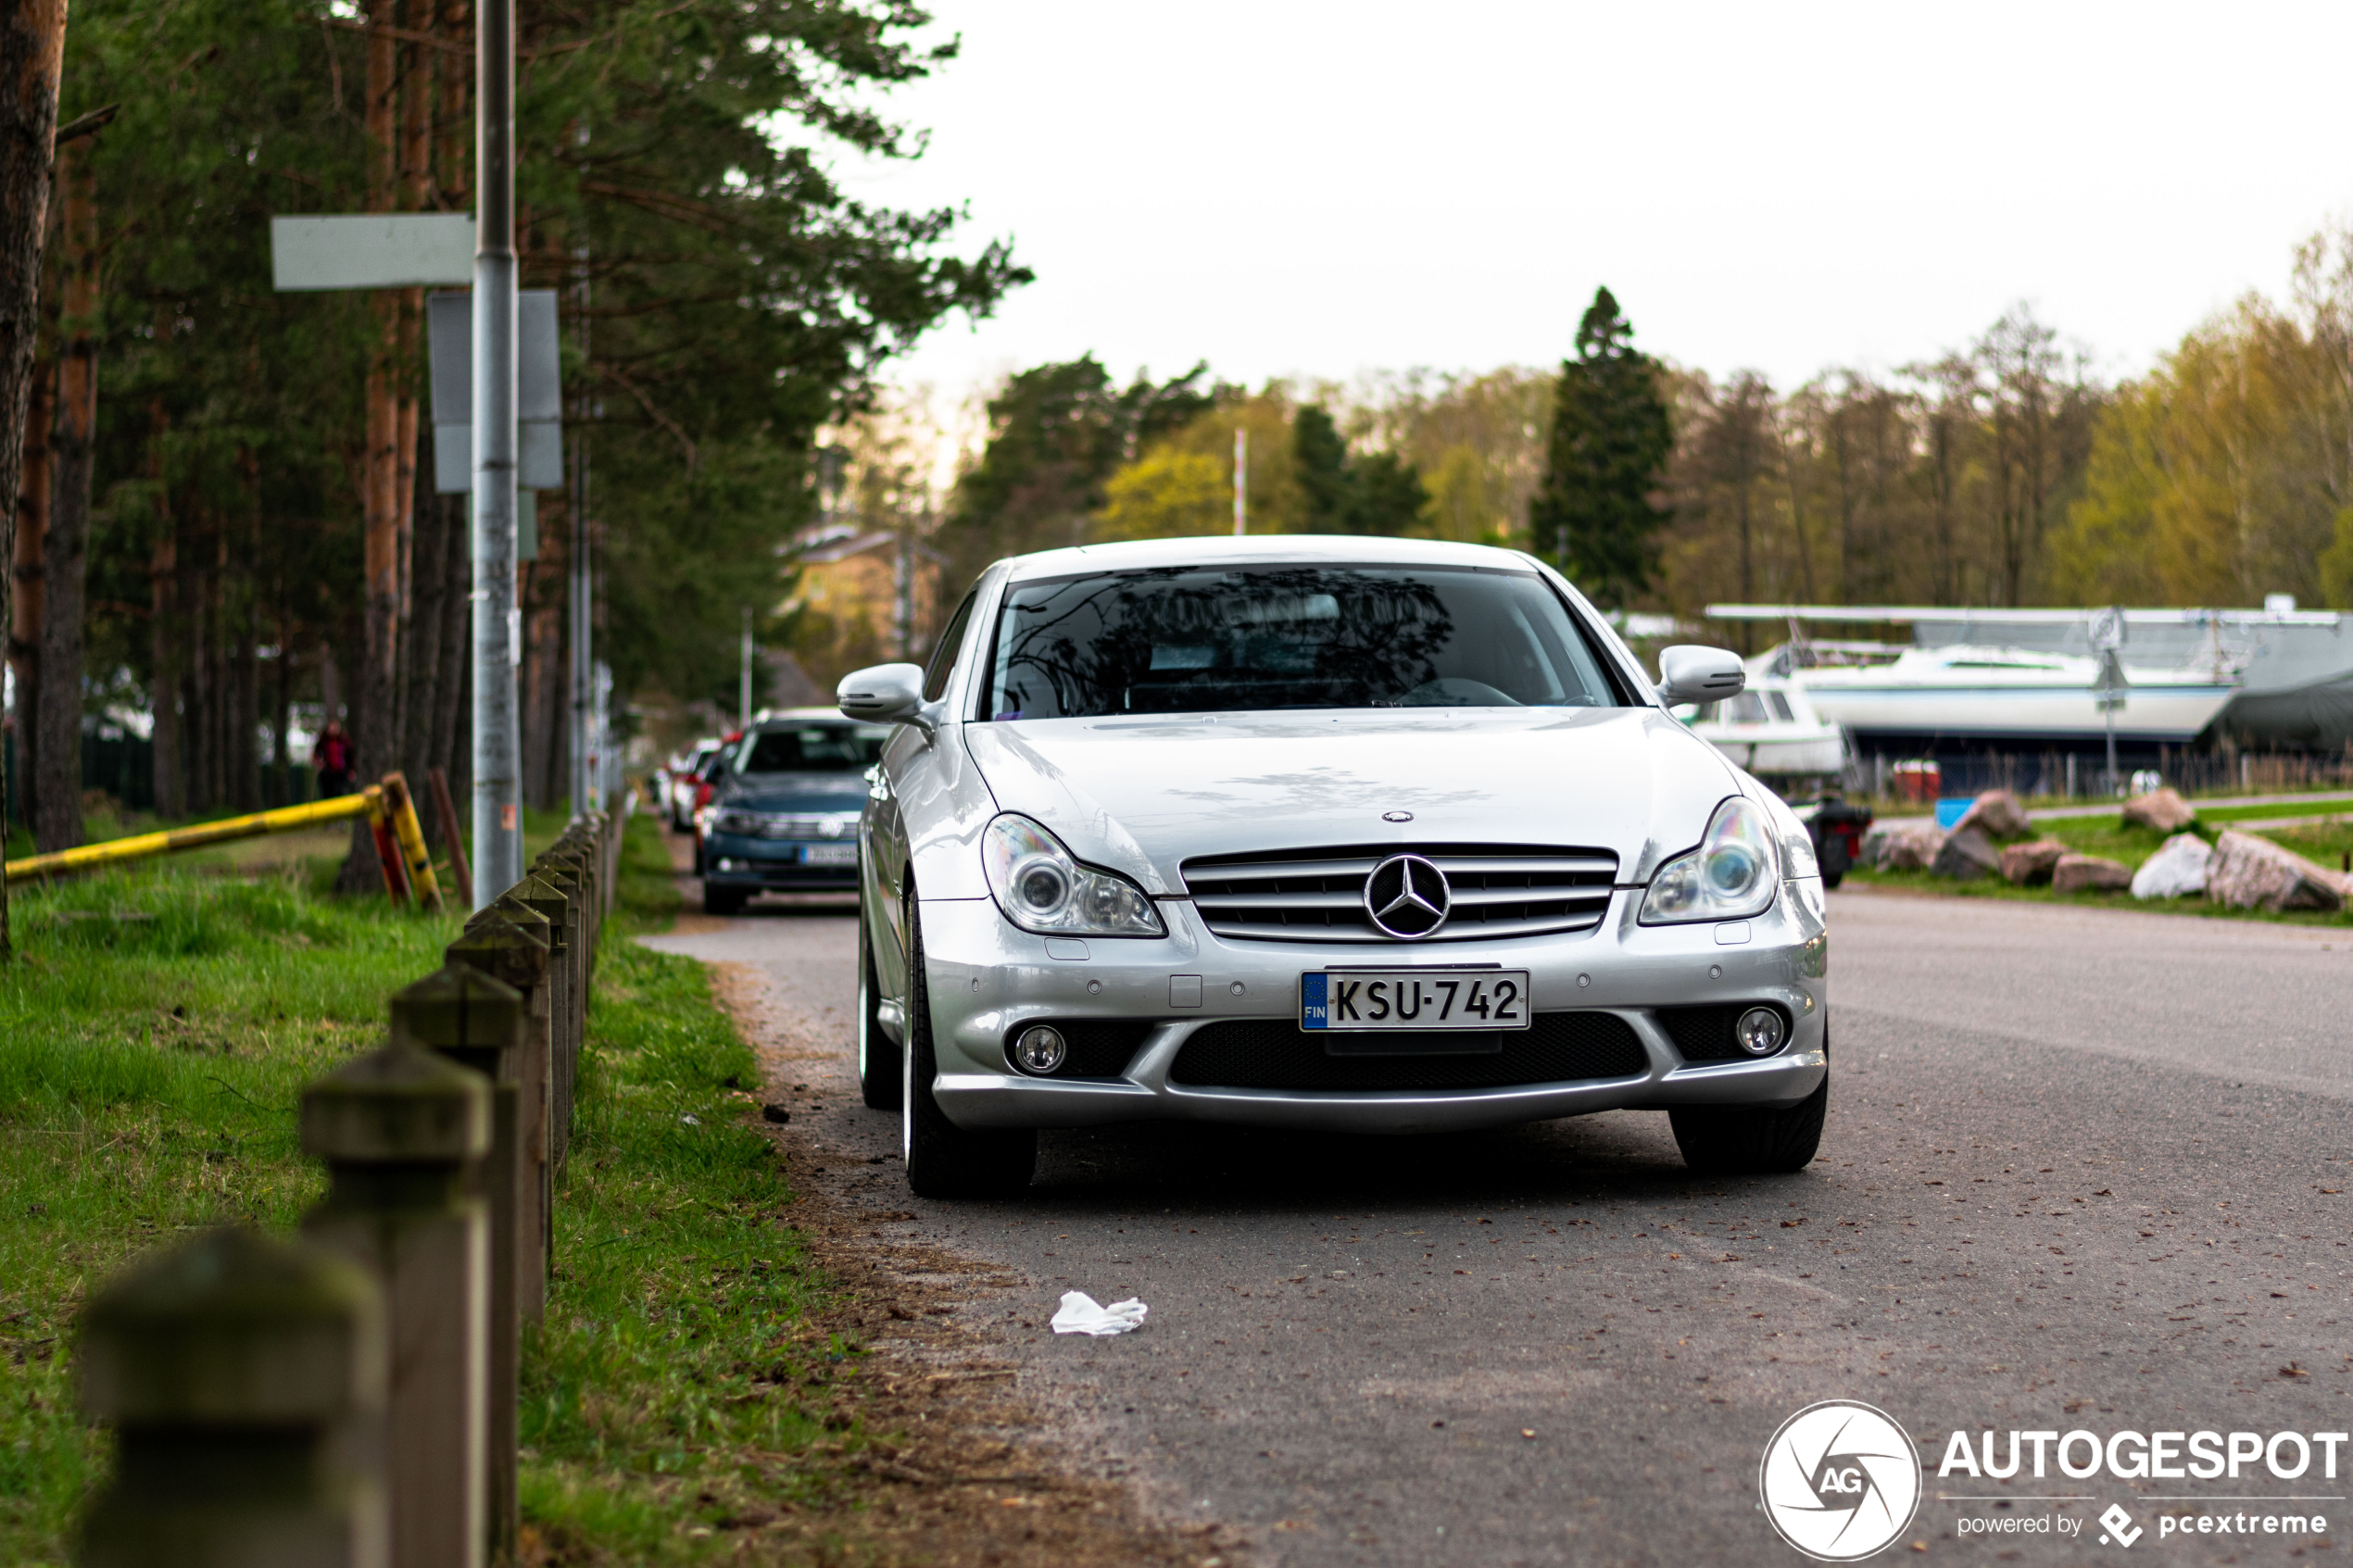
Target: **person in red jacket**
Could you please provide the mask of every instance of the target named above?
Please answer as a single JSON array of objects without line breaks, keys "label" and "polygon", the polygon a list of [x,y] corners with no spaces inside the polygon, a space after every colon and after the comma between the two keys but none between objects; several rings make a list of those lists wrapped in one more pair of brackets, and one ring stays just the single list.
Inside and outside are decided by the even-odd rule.
[{"label": "person in red jacket", "polygon": [[322,727],[313,750],[312,762],[318,776],[318,798],[323,799],[348,795],[351,790],[352,747],[340,721],[329,719]]}]

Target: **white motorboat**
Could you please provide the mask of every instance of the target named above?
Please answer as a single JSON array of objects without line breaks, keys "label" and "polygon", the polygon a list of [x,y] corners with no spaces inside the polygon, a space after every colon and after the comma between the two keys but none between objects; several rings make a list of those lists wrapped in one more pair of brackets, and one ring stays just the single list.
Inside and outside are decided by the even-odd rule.
[{"label": "white motorboat", "polygon": [[1845,737],[1838,723],[1824,720],[1804,687],[1785,676],[1752,670],[1746,689],[1728,700],[1676,709],[1694,734],[1705,739],[1736,764],[1763,779],[1836,779],[1843,775],[1847,759]]},{"label": "white motorboat", "polygon": [[[2053,744],[2097,739],[2108,734],[2109,715],[2101,708],[2102,663],[2097,659],[2023,648],[1949,644],[1906,647],[1889,660],[1848,663],[1811,662],[1803,645],[1773,651],[1758,662],[1785,669],[1822,718],[1866,735],[1940,736]],[[2212,662],[2195,667],[2152,667],[2125,662],[2113,731],[2119,744],[2186,744],[2205,731],[2239,690],[2238,673]]]}]

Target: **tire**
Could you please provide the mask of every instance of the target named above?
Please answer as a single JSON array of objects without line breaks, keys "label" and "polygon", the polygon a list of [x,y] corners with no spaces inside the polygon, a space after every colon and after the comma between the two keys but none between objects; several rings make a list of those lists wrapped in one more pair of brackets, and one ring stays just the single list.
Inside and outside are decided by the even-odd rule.
[{"label": "tire", "polygon": [[909,1185],[917,1196],[937,1200],[1013,1197],[1026,1189],[1036,1166],[1036,1130],[974,1132],[957,1127],[939,1109],[930,1090],[937,1073],[922,937],[911,889],[908,904],[910,984],[902,1059],[902,1152]]},{"label": "tire", "polygon": [[862,901],[859,916],[859,966],[858,1011],[854,1047],[862,1103],[869,1108],[883,1110],[902,1110],[903,1046],[894,1046],[879,1025],[880,993],[875,972],[869,932]]},{"label": "tire", "polygon": [[715,887],[706,884],[703,891],[702,907],[706,914],[715,916],[733,916],[740,913],[748,897],[743,890]]},{"label": "tire", "polygon": [[1825,1123],[1830,1089],[1827,1070],[1821,1085],[1803,1101],[1785,1109],[1742,1107],[1692,1107],[1672,1109],[1669,1113],[1673,1133],[1685,1162],[1693,1172],[1710,1174],[1779,1174],[1798,1172],[1816,1158]]}]

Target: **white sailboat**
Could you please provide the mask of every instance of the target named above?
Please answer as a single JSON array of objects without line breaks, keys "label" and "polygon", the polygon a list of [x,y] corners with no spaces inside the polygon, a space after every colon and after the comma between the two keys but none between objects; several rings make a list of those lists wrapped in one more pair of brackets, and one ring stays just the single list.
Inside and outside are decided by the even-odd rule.
[{"label": "white sailboat", "polygon": [[1844,773],[1848,750],[1841,727],[1818,713],[1806,688],[1785,676],[1753,669],[1745,690],[1723,701],[1676,709],[1694,734],[1710,742],[1733,762],[1763,779],[1838,779]]},{"label": "white sailboat", "polygon": [[[1813,662],[1806,644],[1779,648],[1760,662],[1782,665],[1823,718],[1864,735],[1948,736],[2032,744],[2084,741],[2107,734],[2109,718],[2100,705],[2102,679],[2100,659],[2023,648],[1950,644],[1904,648],[1889,659],[1862,662]],[[2239,690],[2239,673],[2212,662],[2194,667],[2156,667],[2123,661],[2123,701],[2114,713],[2114,734],[2120,745],[2186,744],[2206,730]]]}]

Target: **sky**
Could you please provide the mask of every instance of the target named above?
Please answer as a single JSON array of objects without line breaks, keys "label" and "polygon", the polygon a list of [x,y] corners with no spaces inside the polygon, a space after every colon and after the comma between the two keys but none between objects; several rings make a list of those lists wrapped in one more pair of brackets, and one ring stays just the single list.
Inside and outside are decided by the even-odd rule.
[{"label": "sky", "polygon": [[1717,374],[1753,367],[1791,386],[1833,365],[1885,370],[1961,345],[2022,300],[2113,377],[2137,373],[2190,328],[2253,289],[2284,295],[2296,244],[2353,207],[2353,145],[2342,107],[2353,5],[1809,5],[1196,2],[1183,7],[1038,0],[932,0],[935,37],[962,34],[962,56],[882,106],[931,138],[918,161],[837,166],[858,199],[897,207],[966,206],[963,249],[1003,237],[1038,278],[977,327],[959,318],[936,330],[894,373],[950,410],[1012,370],[1091,351],[1115,373],[1176,373],[1204,358],[1221,380],[1348,379],[1367,371],[1556,363],[1597,284],[1612,289],[1647,351]]}]

